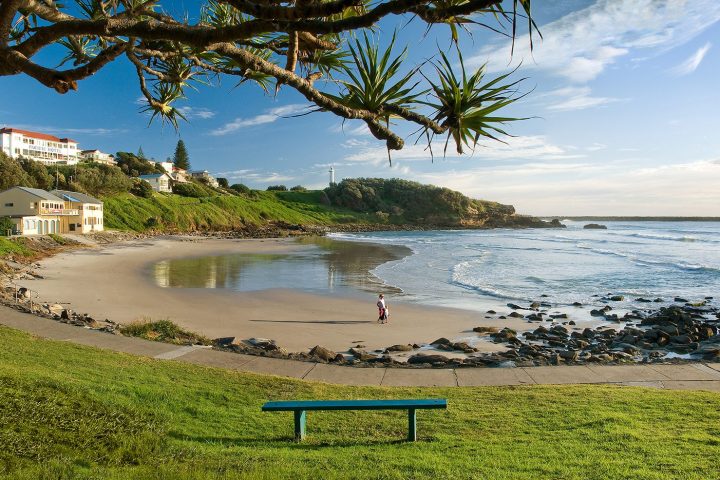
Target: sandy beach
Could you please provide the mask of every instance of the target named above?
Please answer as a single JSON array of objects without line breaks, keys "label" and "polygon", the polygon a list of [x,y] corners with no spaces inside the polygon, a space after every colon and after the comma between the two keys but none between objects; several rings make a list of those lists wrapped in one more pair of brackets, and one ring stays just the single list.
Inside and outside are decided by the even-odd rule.
[{"label": "sandy beach", "polygon": [[[42,261],[40,272],[45,278],[32,281],[32,288],[39,292],[41,301],[63,303],[77,312],[125,324],[146,319],[168,319],[186,328],[212,338],[233,336],[242,339],[257,337],[273,339],[281,346],[291,351],[305,351],[317,344],[342,352],[359,343],[370,349],[380,349],[394,344],[427,343],[441,337],[457,340],[478,336],[471,329],[480,325],[528,329],[527,321],[520,319],[486,319],[480,312],[395,302],[390,296],[391,320],[387,325],[376,324],[375,294],[358,292],[355,296],[321,295],[290,289],[273,289],[245,292],[208,288],[162,288],[151,276],[152,265],[168,260],[228,254],[282,254],[296,252],[308,246],[291,239],[258,239],[240,240],[171,238],[130,242],[64,253]],[[506,347],[488,342],[478,342],[475,346],[482,351],[498,351]]]}]

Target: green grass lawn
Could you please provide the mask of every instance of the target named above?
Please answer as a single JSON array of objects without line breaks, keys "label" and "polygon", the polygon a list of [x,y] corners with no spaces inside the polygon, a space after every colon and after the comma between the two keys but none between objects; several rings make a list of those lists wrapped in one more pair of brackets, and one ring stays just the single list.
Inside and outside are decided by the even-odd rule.
[{"label": "green grass lawn", "polygon": [[[43,340],[0,326],[0,477],[16,479],[213,479],[217,478],[468,479],[720,479],[720,395],[704,392],[680,392],[606,386],[562,386],[482,388],[389,388],[336,386],[199,367],[176,362],[157,361],[60,342]],[[405,443],[406,412],[312,412],[308,413],[308,440],[301,444],[293,443],[291,413],[262,413],[259,408],[266,400],[284,399],[418,398],[448,397],[450,410],[418,411],[418,443]]]},{"label": "green grass lawn", "polygon": [[127,194],[120,194],[104,198],[105,227],[122,230],[145,231],[151,229],[163,231],[225,230],[242,228],[249,225],[262,225],[270,221],[282,221],[293,224],[314,225],[331,225],[340,223],[376,223],[380,221],[374,216],[339,208],[322,205],[319,198],[322,192],[276,192],[256,191],[252,197],[224,195],[201,198],[193,198],[167,194],[154,194],[152,198],[142,198]]}]

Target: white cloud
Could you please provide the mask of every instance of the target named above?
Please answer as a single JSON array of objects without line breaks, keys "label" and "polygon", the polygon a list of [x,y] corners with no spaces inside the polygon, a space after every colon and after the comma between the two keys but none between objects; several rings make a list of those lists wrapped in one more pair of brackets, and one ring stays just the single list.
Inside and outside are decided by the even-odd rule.
[{"label": "white cloud", "polygon": [[269,172],[259,171],[251,169],[245,169],[243,170],[238,170],[219,172],[215,173],[214,175],[232,180],[240,180],[244,182],[265,183],[281,182],[294,180],[297,177],[286,174],[288,173]]},{"label": "white cloud", "polygon": [[683,62],[672,69],[673,73],[678,76],[687,75],[694,72],[698,68],[711,47],[711,43],[707,42],[704,46],[700,47],[695,53]]},{"label": "white cloud", "polygon": [[[685,43],[699,34],[720,19],[720,3],[716,0],[598,0],[595,4],[567,15],[541,27],[544,40],[535,42],[535,49],[531,52],[527,35],[516,39],[513,62],[524,61],[524,67],[543,70],[579,83],[587,82],[597,77],[609,66],[635,49],[669,49]],[[477,65],[488,62],[488,68],[494,70],[506,70],[511,57],[509,41],[502,45],[490,45],[483,48],[469,62]]]},{"label": "white cloud", "polygon": [[126,129],[110,128],[74,128],[58,127],[42,125],[13,125],[15,128],[39,132],[45,133],[62,137],[69,135],[109,136],[128,132]]},{"label": "white cloud", "polygon": [[510,168],[477,167],[454,171],[446,171],[411,175],[411,179],[455,189],[476,198],[487,199],[515,205],[518,212],[537,215],[640,215],[717,216],[720,203],[720,193],[714,185],[720,184],[720,160],[702,160],[678,164],[673,164],[650,168],[635,165],[629,160],[621,162],[625,168],[619,170],[616,165],[584,163],[565,164],[529,163]]},{"label": "white cloud", "polygon": [[619,99],[610,97],[597,97],[591,95],[591,89],[588,87],[567,87],[555,90],[537,96],[536,98],[541,98],[546,96],[556,99],[547,108],[551,110],[565,111],[585,109],[619,101]]},{"label": "white cloud", "polygon": [[[474,157],[499,160],[506,159],[527,159],[560,160],[584,157],[583,155],[569,153],[570,147],[562,147],[551,143],[543,136],[518,136],[506,138],[506,143],[491,141],[478,145],[472,155]],[[361,148],[357,151],[346,156],[346,161],[379,165],[388,162],[387,151],[385,147],[375,145]],[[432,158],[426,143],[421,142],[417,144],[407,145],[401,150],[391,152],[393,163],[397,160],[413,161],[418,160],[428,161]],[[432,149],[436,158],[443,157],[444,139],[435,140],[432,145]],[[447,150],[447,158],[459,158],[451,141]]]},{"label": "white cloud", "polygon": [[215,117],[215,112],[205,108],[200,107],[200,108],[188,106],[181,107],[176,108],[185,118],[189,120],[197,118],[198,119],[209,119]]},{"label": "white cloud", "polygon": [[215,136],[221,136],[234,132],[243,128],[272,123],[285,116],[295,115],[309,111],[310,105],[304,104],[291,104],[274,108],[254,117],[246,118],[238,118],[217,129],[210,131],[209,134]]}]

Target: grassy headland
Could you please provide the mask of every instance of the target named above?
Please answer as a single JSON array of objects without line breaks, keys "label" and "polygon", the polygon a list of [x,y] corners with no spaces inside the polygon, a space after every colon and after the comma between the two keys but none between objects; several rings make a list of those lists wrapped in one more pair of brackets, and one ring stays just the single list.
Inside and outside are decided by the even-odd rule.
[{"label": "grassy headland", "polygon": [[[146,359],[60,342],[43,340],[0,326],[0,466],[0,478],[109,479],[364,478],[618,479],[697,479],[718,478],[720,399],[717,394],[600,386],[457,388],[391,388],[334,386]],[[405,412],[321,412],[309,414],[307,442],[293,444],[291,415],[260,412],[260,406],[269,399],[413,398],[447,397],[450,410],[419,412],[419,443],[402,443],[406,430]]]},{"label": "grassy headland", "polygon": [[154,194],[148,198],[122,193],[105,197],[105,227],[122,230],[182,232],[212,230],[216,231],[239,230],[275,223],[290,225],[340,227],[351,225],[370,227],[423,227],[478,228],[500,226],[547,226],[535,218],[516,215],[513,207],[492,202],[472,199],[452,190],[395,179],[352,179],[322,191],[251,191],[247,193],[233,193],[204,189],[204,196],[193,197],[170,194]]}]

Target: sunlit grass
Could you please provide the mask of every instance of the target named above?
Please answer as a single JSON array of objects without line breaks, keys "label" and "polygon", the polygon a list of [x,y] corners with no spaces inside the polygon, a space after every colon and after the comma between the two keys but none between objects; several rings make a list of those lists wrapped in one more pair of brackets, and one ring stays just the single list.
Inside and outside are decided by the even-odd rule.
[{"label": "sunlit grass", "polygon": [[[6,478],[198,479],[215,478],[375,478],[606,479],[707,479],[720,477],[720,465],[715,461],[720,451],[720,396],[706,392],[681,392],[609,386],[542,386],[470,388],[395,388],[338,386],[234,372],[113,353],[71,344],[37,339],[0,326],[0,466]],[[404,412],[312,412],[308,413],[308,440],[300,444],[292,442],[292,421],[290,413],[261,413],[260,408],[265,401],[282,399],[427,398],[448,398],[449,410],[418,411],[419,443],[405,443],[406,417]]]}]

